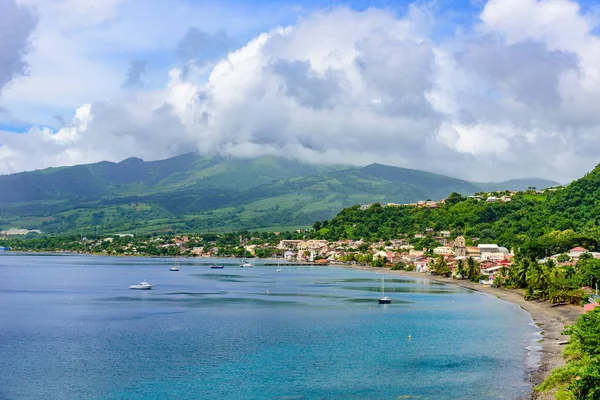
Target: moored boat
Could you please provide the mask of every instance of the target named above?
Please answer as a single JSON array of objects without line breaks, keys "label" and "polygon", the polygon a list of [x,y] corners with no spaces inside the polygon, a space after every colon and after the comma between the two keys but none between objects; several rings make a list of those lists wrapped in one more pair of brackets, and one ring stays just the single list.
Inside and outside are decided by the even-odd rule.
[{"label": "moored boat", "polygon": [[147,283],[149,282],[144,281],[139,284],[134,284],[129,286],[130,289],[139,290],[151,290],[154,286],[154,285]]},{"label": "moored boat", "polygon": [[382,297],[378,299],[378,303],[381,304],[390,304],[392,301],[391,297],[385,296],[384,289],[384,280],[385,274],[382,274],[382,290],[381,288]]},{"label": "moored boat", "polygon": [[169,268],[169,271],[179,271],[179,264],[177,258],[175,258],[174,261],[173,265]]},{"label": "moored boat", "polygon": [[211,269],[222,269],[225,267],[222,265],[211,265]]}]

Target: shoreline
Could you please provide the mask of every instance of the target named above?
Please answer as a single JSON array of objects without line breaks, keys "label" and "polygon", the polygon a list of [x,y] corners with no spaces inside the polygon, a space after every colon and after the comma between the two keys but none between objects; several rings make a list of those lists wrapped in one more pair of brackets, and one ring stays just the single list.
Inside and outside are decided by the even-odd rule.
[{"label": "shoreline", "polygon": [[[523,296],[522,290],[494,288],[467,280],[459,280],[409,271],[385,269],[391,275],[406,276],[431,280],[437,282],[458,286],[485,294],[516,305],[529,313],[534,323],[541,331],[542,338],[539,343],[542,347],[538,350],[540,355],[539,365],[531,371],[528,378],[534,387],[540,384],[549,374],[553,369],[566,364],[562,354],[564,347],[560,342],[567,341],[569,337],[561,334],[566,325],[573,324],[579,316],[583,314],[583,307],[572,305],[554,306],[549,303],[540,300],[526,301]],[[553,399],[553,391],[541,393],[532,389],[527,398],[537,400],[548,400]],[[373,271],[374,267],[367,267],[350,265],[345,268]]]}]

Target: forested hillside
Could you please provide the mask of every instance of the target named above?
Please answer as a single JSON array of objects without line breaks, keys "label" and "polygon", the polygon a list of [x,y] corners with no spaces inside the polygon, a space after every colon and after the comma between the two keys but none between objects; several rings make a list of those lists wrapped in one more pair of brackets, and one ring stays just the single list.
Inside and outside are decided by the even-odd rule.
[{"label": "forested hillside", "polygon": [[461,234],[468,238],[478,238],[480,243],[495,242],[507,247],[520,247],[524,253],[540,257],[560,252],[576,245],[581,245],[591,250],[598,250],[600,238],[600,165],[591,172],[563,189],[547,190],[542,193],[531,190],[514,195],[509,202],[489,202],[466,198],[454,192],[440,208],[412,207],[386,207],[376,203],[365,211],[356,206],[345,209],[332,219],[316,223],[317,236],[329,239],[362,238],[372,241],[405,236],[414,241],[414,233],[424,233],[428,227],[435,231],[451,230],[454,235]]},{"label": "forested hillside", "polygon": [[[407,203],[421,200],[442,198],[453,192],[472,194],[482,189],[477,185],[463,180],[416,170],[373,164],[365,167],[331,166],[318,166],[282,158],[268,157],[249,159],[210,157],[188,154],[165,160],[146,162],[134,157],[118,163],[106,162],[0,176],[0,229],[15,228],[39,229],[50,234],[80,233],[151,232],[229,231],[233,229],[258,229],[284,230],[310,226],[314,221],[331,218],[344,208],[353,204],[380,202]],[[545,181],[549,187],[557,182]]]}]

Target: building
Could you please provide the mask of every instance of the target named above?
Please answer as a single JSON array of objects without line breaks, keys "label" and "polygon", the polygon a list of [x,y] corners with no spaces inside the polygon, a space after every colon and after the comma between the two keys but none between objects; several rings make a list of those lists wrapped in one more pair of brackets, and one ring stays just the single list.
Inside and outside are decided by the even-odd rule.
[{"label": "building", "polygon": [[455,253],[454,252],[450,246],[441,246],[433,249],[434,254],[439,255],[452,255]]},{"label": "building", "polygon": [[303,240],[282,240],[278,243],[280,244],[277,246],[279,249],[293,249],[297,247],[302,241]]},{"label": "building", "polygon": [[26,235],[29,233],[34,233],[41,234],[41,230],[37,229],[32,230],[24,229],[17,229],[13,228],[13,229],[4,230],[0,231],[0,234],[7,235],[7,236],[16,235]]},{"label": "building", "polygon": [[578,260],[581,255],[588,252],[588,250],[582,247],[576,247],[572,249],[567,253],[570,258],[574,260]]},{"label": "building", "polygon": [[478,247],[476,246],[467,246],[466,249],[466,257],[470,257],[479,258],[480,256],[480,251]]},{"label": "building", "polygon": [[466,257],[466,241],[464,237],[462,236],[458,236],[455,240],[454,245],[455,243],[455,253],[456,257]]},{"label": "building", "polygon": [[479,249],[480,253],[496,253],[500,251],[498,245],[496,244],[480,244],[476,246]]}]

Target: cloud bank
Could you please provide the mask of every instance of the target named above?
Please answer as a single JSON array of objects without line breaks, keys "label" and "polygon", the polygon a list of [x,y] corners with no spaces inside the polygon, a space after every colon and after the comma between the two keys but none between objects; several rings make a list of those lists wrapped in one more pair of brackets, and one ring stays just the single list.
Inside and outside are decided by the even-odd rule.
[{"label": "cloud bank", "polygon": [[600,117],[595,100],[600,97],[600,41],[594,32],[598,23],[571,0],[489,0],[469,27],[455,26],[452,34],[440,36],[435,27],[446,22],[434,9],[412,5],[402,16],[382,8],[356,11],[343,7],[311,12],[291,25],[275,28],[255,36],[242,47],[231,51],[232,41],[222,30],[212,34],[189,28],[174,50],[178,62],[170,70],[165,85],[149,88],[137,85],[147,66],[131,64],[126,80],[133,83],[118,95],[81,105],[71,122],[57,131],[39,126],[22,135],[0,131],[0,173],[137,156],[146,159],[164,158],[189,151],[245,157],[273,155],[314,162],[363,165],[374,162],[426,170],[477,180],[503,179],[535,175],[567,182],[598,164]]}]

